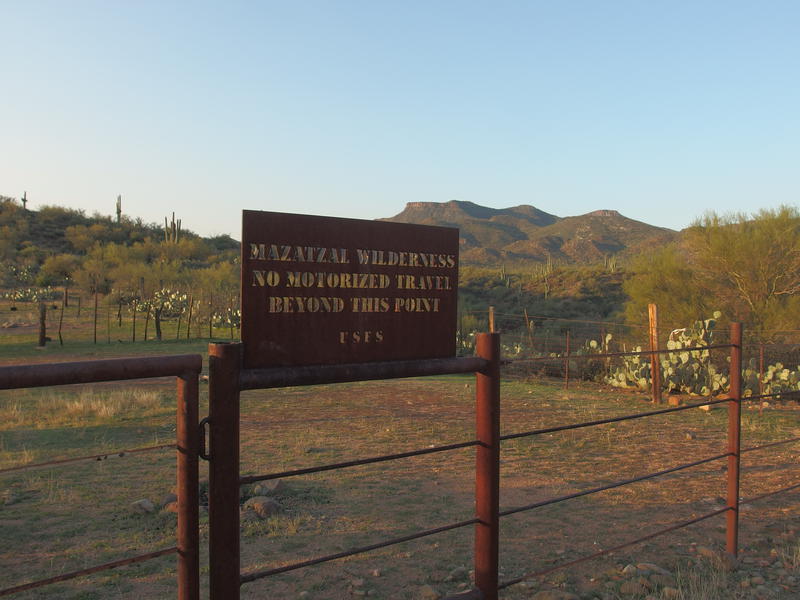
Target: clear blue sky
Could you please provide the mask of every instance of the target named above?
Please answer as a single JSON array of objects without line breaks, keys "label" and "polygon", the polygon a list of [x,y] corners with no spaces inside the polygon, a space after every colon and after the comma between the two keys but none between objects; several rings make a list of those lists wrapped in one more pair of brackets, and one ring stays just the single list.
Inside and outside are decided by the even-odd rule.
[{"label": "clear blue sky", "polygon": [[371,218],[395,215],[410,201],[466,200],[498,208],[528,203],[561,217],[607,208],[653,224],[680,229],[707,210],[752,212],[758,208],[800,203],[800,1],[606,1],[482,2],[456,1],[138,2],[0,0],[2,43],[0,54],[0,194],[17,197],[27,190],[31,208],[53,203],[112,215],[117,194],[123,194],[123,212],[155,222],[174,211],[186,227],[203,234],[226,233],[239,237],[241,208]]}]

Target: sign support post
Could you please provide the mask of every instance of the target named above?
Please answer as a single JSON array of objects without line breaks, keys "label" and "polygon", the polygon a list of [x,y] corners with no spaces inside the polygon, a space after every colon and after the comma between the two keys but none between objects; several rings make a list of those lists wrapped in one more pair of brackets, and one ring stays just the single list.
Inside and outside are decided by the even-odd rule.
[{"label": "sign support post", "polygon": [[240,478],[240,422],[240,409],[239,404],[242,345],[238,343],[214,343],[209,345],[209,420],[210,424],[209,483],[209,529],[210,597],[214,599],[237,600],[240,596],[240,516],[239,512]]}]

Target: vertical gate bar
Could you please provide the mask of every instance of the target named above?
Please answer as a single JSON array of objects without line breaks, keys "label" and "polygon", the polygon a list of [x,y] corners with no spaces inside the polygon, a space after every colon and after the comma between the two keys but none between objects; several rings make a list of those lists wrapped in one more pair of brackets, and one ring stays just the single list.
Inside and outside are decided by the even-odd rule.
[{"label": "vertical gate bar", "polygon": [[209,347],[209,411],[210,433],[209,522],[210,600],[237,600],[240,596],[240,534],[239,499],[240,495],[239,448],[239,386],[242,352],[240,343],[211,343]]},{"label": "vertical gate bar", "polygon": [[479,445],[476,452],[476,516],[479,520],[475,530],[474,566],[476,587],[483,593],[485,600],[498,600],[499,525],[499,463],[500,411],[500,335],[496,333],[484,333],[477,336],[476,354],[490,363],[486,370],[476,373],[476,432]]},{"label": "vertical gate bar", "polygon": [[178,546],[178,600],[199,600],[199,497],[198,464],[199,438],[198,426],[199,414],[198,373],[188,373],[177,378],[177,444]]},{"label": "vertical gate bar", "polygon": [[741,389],[742,355],[742,323],[731,323],[730,395],[730,401],[728,405],[728,451],[729,455],[727,461],[727,505],[729,509],[726,515],[726,551],[733,556],[738,555],[739,494],[740,472]]}]

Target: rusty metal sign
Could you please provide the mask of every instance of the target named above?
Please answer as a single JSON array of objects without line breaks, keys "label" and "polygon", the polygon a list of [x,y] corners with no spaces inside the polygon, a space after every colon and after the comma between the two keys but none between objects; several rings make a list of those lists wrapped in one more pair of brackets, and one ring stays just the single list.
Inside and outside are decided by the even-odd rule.
[{"label": "rusty metal sign", "polygon": [[348,363],[446,357],[455,356],[458,268],[458,230],[453,228],[257,211],[243,211],[241,289],[242,335],[245,368]]}]

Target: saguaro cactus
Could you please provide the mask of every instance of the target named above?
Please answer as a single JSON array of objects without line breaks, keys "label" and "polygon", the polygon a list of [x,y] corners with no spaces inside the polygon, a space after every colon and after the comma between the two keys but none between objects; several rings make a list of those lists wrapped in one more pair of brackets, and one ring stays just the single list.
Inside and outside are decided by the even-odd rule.
[{"label": "saguaro cactus", "polygon": [[165,216],[165,241],[168,243],[177,243],[179,239],[179,236],[181,228],[181,221],[179,218],[176,223],[175,217],[175,213],[173,211],[172,215],[172,219],[171,224]]}]

